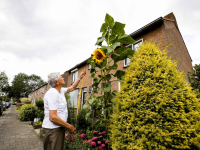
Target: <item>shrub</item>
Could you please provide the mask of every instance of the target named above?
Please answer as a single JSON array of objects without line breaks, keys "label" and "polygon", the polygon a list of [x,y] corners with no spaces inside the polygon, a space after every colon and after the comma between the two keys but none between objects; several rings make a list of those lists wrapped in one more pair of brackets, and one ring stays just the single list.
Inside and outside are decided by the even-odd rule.
[{"label": "shrub", "polygon": [[39,110],[44,110],[44,103],[43,99],[39,98],[40,99],[36,99],[35,103]]},{"label": "shrub", "polygon": [[21,108],[21,110],[19,116],[20,120],[23,121],[33,121],[36,116],[37,107],[32,104],[24,104]]},{"label": "shrub", "polygon": [[22,98],[20,99],[22,103],[27,104],[31,104],[31,99],[29,98]]},{"label": "shrub", "polygon": [[200,119],[199,108],[199,102],[192,90],[192,89],[184,80],[184,74],[179,72],[176,68],[176,64],[171,59],[167,59],[167,56],[165,52],[160,51],[159,47],[149,42],[144,42],[139,48],[132,59],[130,65],[125,72],[125,75],[121,82],[121,90],[114,101],[115,106],[111,120],[111,131],[112,149],[119,149],[169,149],[200,149],[200,145],[199,141],[200,133],[199,123]]}]

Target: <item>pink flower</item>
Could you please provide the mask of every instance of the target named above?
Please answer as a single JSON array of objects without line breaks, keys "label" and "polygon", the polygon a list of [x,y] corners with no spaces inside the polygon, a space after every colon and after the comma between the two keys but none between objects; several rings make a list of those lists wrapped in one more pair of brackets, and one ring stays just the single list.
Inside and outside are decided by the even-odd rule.
[{"label": "pink flower", "polygon": [[89,141],[85,140],[84,139],[83,143],[87,143]]},{"label": "pink flower", "polygon": [[105,144],[101,144],[101,147],[105,147]]},{"label": "pink flower", "polygon": [[106,134],[105,130],[104,132],[103,130],[102,134]]},{"label": "pink flower", "polygon": [[92,146],[96,146],[96,143],[95,142],[91,142],[90,145]]},{"label": "pink flower", "polygon": [[82,130],[80,130],[80,133],[82,133]]},{"label": "pink flower", "polygon": [[100,145],[98,148],[98,150],[102,150],[103,149]]},{"label": "pink flower", "polygon": [[92,140],[93,141],[98,139],[98,137],[93,137]]},{"label": "pink flower", "polygon": [[99,144],[101,144],[101,141],[96,142]]},{"label": "pink flower", "polygon": [[85,135],[83,132],[80,136],[81,139],[84,139]]},{"label": "pink flower", "polygon": [[101,131],[99,134],[100,135],[102,135]]},{"label": "pink flower", "polygon": [[98,132],[98,131],[94,131],[93,134],[99,133]]},{"label": "pink flower", "polygon": [[92,140],[88,140],[87,143],[93,142],[92,141]]},{"label": "pink flower", "polygon": [[105,144],[108,144],[108,141],[105,141]]}]

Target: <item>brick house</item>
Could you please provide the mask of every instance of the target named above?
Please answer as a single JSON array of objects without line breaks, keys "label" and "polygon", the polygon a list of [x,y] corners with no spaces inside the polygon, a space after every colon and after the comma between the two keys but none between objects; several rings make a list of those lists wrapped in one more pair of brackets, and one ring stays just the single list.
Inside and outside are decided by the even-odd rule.
[{"label": "brick house", "polygon": [[[168,57],[172,55],[172,60],[179,61],[177,65],[177,69],[181,72],[184,71],[186,75],[185,81],[189,82],[187,75],[188,72],[192,72],[192,61],[179,29],[177,24],[176,19],[173,13],[171,13],[164,17],[161,17],[153,21],[132,33],[130,35],[136,42],[133,44],[128,46],[133,50],[136,50],[140,44],[144,41],[149,41],[156,42],[157,45],[161,44],[160,47],[161,50],[164,50],[166,46],[172,44],[168,49]],[[81,105],[83,105],[87,100],[90,95],[92,88],[91,89],[92,82],[92,78],[89,78],[90,74],[90,69],[91,65],[86,62],[91,58],[89,58],[84,61],[68,70],[66,72],[68,75],[67,87],[71,86],[75,80],[76,81],[78,77],[83,70],[86,70],[86,75],[83,81],[83,83],[81,95]],[[81,84],[79,84],[76,90],[70,93],[70,96],[71,100],[75,105],[76,107],[80,89],[81,88]],[[120,82],[116,80],[118,79],[113,77],[111,80],[112,87],[112,91],[119,91],[120,89]],[[130,60],[128,58],[124,60],[119,62],[118,63],[118,69],[120,70],[124,70],[126,69],[128,65]],[[101,92],[100,90],[99,93]]]},{"label": "brick house", "polygon": [[[190,56],[181,34],[177,24],[176,19],[172,12],[164,17],[160,17],[139,29],[129,35],[137,42],[131,45],[127,45],[133,50],[137,50],[138,46],[144,41],[150,41],[154,42],[159,45],[160,43],[160,50],[164,50],[166,46],[172,44],[168,49],[168,57],[172,55],[172,60],[178,61],[177,68],[180,72],[184,71],[186,75],[185,81],[189,82],[187,75],[188,72],[192,72],[192,60]],[[91,77],[89,79],[90,74],[90,70],[91,66],[86,62],[91,58],[89,58],[68,70],[62,75],[65,79],[65,83],[64,87],[68,87],[72,85],[77,79],[80,74],[84,70],[86,70],[86,76],[84,77],[81,95],[80,94],[81,102],[82,106],[87,100],[91,93],[92,87],[91,87],[93,82]],[[29,95],[34,104],[36,99],[44,97],[44,95],[49,88],[49,85],[46,84],[41,87],[35,90]],[[73,92],[70,92],[70,98],[72,103],[77,107],[77,103],[81,86],[80,82],[78,86]],[[120,91],[120,83],[114,76],[111,80],[112,87],[111,91]],[[124,60],[117,63],[119,70],[125,70],[128,65],[130,60],[128,58]],[[98,92],[101,93],[100,89]]]}]

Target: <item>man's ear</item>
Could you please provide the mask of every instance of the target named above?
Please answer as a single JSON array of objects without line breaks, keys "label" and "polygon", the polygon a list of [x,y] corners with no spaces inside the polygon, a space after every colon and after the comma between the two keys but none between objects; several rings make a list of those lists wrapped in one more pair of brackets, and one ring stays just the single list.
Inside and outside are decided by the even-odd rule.
[{"label": "man's ear", "polygon": [[53,82],[57,85],[58,85],[60,84],[56,81]]}]

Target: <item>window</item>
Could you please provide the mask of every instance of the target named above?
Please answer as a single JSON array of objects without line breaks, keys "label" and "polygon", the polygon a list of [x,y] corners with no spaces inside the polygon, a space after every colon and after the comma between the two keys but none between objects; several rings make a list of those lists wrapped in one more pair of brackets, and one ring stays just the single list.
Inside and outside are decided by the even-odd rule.
[{"label": "window", "polygon": [[83,88],[82,93],[82,105],[84,105],[85,104],[87,99],[86,100],[87,96],[87,88]]},{"label": "window", "polygon": [[71,104],[75,107],[73,108],[77,108],[78,98],[78,89],[73,90],[75,91],[70,92],[70,98]]},{"label": "window", "polygon": [[72,84],[77,80],[78,76],[78,69],[73,69],[75,70],[71,71],[71,75],[72,73],[71,78],[71,84]]},{"label": "window", "polygon": [[121,86],[121,84],[119,80],[118,82],[118,92],[120,92]]},{"label": "window", "polygon": [[40,89],[41,93],[44,93],[44,87],[43,87]]},{"label": "window", "polygon": [[[137,41],[133,44],[132,44],[125,47],[129,47],[131,49],[136,51],[141,44],[142,44],[143,40],[144,39],[141,39]],[[124,59],[124,67],[127,67],[129,65],[130,61],[130,60],[131,59],[128,58]]]},{"label": "window", "polygon": [[90,94],[92,90],[92,86],[89,86],[89,92]]},{"label": "window", "polygon": [[91,68],[91,64],[88,64],[88,70],[92,69]]}]

